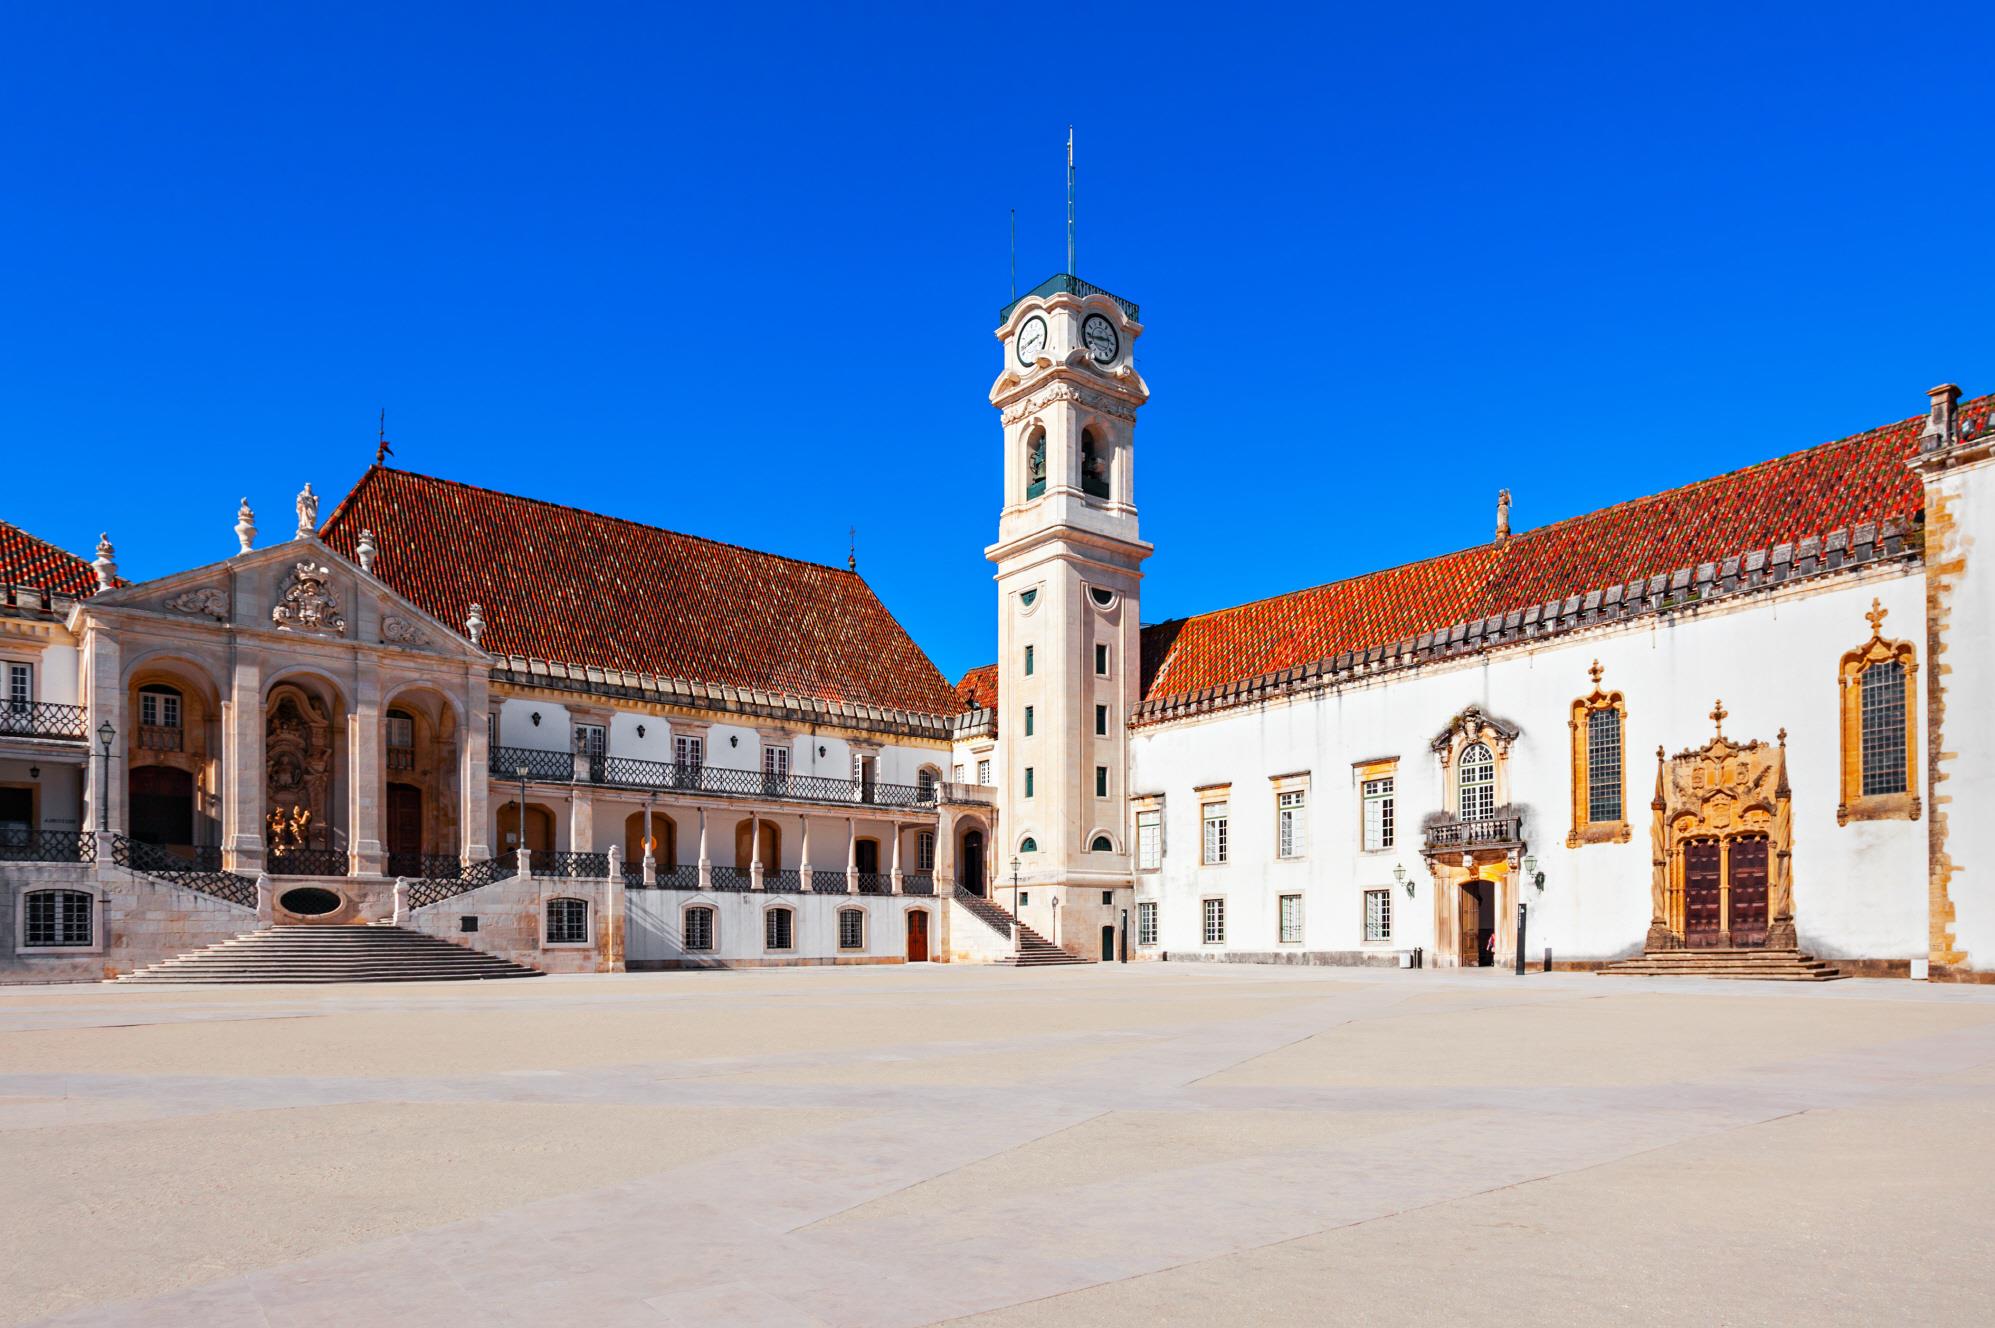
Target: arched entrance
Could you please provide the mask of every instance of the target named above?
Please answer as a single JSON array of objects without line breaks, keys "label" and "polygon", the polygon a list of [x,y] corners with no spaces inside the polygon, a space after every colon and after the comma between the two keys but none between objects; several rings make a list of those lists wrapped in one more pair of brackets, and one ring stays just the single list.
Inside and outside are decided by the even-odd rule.
[{"label": "arched entrance", "polygon": [[985,836],[981,830],[971,829],[962,834],[958,865],[959,884],[976,896],[986,895],[985,866]]},{"label": "arched entrance", "polygon": [[[1787,778],[1784,729],[1777,744],[1726,739],[1721,728],[1706,746],[1665,758],[1660,747],[1652,833],[1652,919],[1645,947],[1648,951],[1731,947],[1791,950],[1798,944],[1792,912],[1791,795]],[[1721,725],[1725,713],[1721,705],[1712,716]]]},{"label": "arched entrance", "polygon": [[194,844],[195,784],[193,775],[188,770],[162,765],[140,765],[131,769],[129,777],[131,838],[145,843],[173,847],[190,847]]}]

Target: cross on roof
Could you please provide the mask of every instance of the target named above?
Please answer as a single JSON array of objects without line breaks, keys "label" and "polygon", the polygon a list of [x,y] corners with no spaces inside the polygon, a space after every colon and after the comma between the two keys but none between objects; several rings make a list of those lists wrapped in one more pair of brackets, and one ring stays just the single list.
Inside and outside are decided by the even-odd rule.
[{"label": "cross on roof", "polygon": [[1874,598],[1872,608],[1865,616],[1867,621],[1872,625],[1874,637],[1881,638],[1882,624],[1889,611],[1881,606],[1881,600]]},{"label": "cross on roof", "polygon": [[1714,722],[1717,732],[1717,736],[1722,738],[1722,722],[1730,714],[1723,706],[1721,698],[1714,703],[1714,708],[1710,715]]},{"label": "cross on roof", "polygon": [[1604,669],[1597,659],[1592,662],[1588,672],[1597,690],[1604,674]]}]

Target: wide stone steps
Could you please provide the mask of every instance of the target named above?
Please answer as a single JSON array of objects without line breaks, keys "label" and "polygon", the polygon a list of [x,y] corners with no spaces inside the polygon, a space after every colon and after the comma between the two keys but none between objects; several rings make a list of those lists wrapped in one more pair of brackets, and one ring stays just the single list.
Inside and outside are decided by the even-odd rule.
[{"label": "wide stone steps", "polygon": [[[1073,954],[1052,943],[1028,926],[1018,923],[1018,945],[1014,954],[992,962],[995,966],[1028,967],[1082,964],[1096,962]],[[959,889],[954,899],[1008,940],[1015,918],[1009,911],[987,898]]]},{"label": "wide stone steps", "polygon": [[1814,982],[1837,980],[1844,975],[1831,966],[1797,950],[1741,949],[1686,949],[1653,952],[1602,967],[1598,972],[1603,975],[1640,976],[1683,976],[1723,979]]},{"label": "wide stone steps", "polygon": [[418,932],[382,924],[268,927],[118,977],[124,983],[319,983],[457,981],[541,976],[538,970]]}]

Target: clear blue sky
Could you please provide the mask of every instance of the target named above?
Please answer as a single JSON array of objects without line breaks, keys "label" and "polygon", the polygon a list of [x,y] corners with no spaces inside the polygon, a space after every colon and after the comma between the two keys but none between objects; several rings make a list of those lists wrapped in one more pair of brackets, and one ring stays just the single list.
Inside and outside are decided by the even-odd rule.
[{"label": "clear blue sky", "polygon": [[236,499],[249,494],[268,537],[282,537],[301,481],[336,500],[372,460],[376,411],[385,404],[398,464],[820,561],[841,562],[856,523],[861,571],[950,676],[991,657],[995,632],[988,564],[1000,493],[993,323],[1007,295],[1007,209],[1017,207],[1020,288],[1063,267],[1063,136],[1079,127],[1081,275],[1143,305],[1139,362],[1155,394],[1136,435],[1150,622],[1237,602],[1488,539],[1497,488],[1513,488],[1519,529],[1916,413],[1936,381],[1995,390],[1995,191],[1989,6],[1359,8],[918,6],[899,13],[691,6],[10,6],[0,21],[0,516],[86,555],[103,528],[140,579],[229,554]]}]

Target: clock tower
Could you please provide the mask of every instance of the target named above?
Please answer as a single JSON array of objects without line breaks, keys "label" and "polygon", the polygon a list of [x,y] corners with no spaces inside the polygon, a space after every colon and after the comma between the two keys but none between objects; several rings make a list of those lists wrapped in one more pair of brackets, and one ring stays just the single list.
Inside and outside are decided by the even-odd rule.
[{"label": "clock tower", "polygon": [[1120,957],[1126,933],[1133,943],[1133,881],[1128,802],[1128,718],[1140,697],[1140,565],[1153,549],[1140,539],[1133,490],[1133,429],[1149,391],[1133,364],[1133,345],[1142,332],[1137,306],[1068,275],[1055,276],[1003,309],[998,330],[1003,362],[989,399],[1002,414],[1004,491],[997,542],[987,548],[998,586],[1000,819],[995,896],[1029,926],[1086,958]]}]

